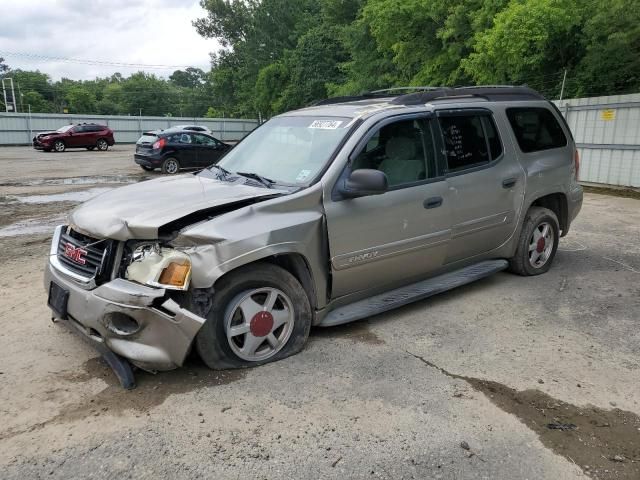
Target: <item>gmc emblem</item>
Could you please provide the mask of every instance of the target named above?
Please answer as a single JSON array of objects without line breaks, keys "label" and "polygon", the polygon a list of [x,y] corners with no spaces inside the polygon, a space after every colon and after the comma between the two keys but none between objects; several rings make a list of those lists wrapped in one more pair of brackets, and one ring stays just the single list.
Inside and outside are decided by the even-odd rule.
[{"label": "gmc emblem", "polygon": [[64,255],[71,260],[76,263],[81,265],[85,265],[86,259],[87,251],[79,247],[75,247],[71,244],[67,243],[64,248]]}]

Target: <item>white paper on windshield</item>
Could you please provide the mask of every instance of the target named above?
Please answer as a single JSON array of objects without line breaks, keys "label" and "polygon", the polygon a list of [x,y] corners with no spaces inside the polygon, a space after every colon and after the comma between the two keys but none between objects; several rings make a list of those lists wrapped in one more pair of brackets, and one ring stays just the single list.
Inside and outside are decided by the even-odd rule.
[{"label": "white paper on windshield", "polygon": [[336,129],[344,122],[333,120],[314,120],[308,128],[315,129]]}]

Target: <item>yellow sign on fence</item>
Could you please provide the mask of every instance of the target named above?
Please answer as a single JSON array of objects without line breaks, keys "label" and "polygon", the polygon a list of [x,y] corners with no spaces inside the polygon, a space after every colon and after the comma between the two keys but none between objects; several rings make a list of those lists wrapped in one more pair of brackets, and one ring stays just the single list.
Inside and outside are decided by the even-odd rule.
[{"label": "yellow sign on fence", "polygon": [[601,119],[605,121],[610,121],[615,119],[615,112],[617,112],[613,109],[606,109],[601,111]]}]

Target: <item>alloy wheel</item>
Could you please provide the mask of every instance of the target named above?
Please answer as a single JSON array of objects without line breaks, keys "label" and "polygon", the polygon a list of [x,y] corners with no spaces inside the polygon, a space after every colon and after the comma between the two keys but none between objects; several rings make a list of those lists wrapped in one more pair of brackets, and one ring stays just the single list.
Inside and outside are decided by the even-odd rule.
[{"label": "alloy wheel", "polygon": [[529,262],[532,267],[537,268],[544,266],[550,257],[554,247],[554,231],[552,226],[548,222],[543,222],[538,225],[534,229],[530,238],[528,251],[529,253]]},{"label": "alloy wheel", "polygon": [[169,174],[174,174],[178,172],[179,168],[178,162],[173,159],[171,159],[167,161],[166,166],[166,172]]},{"label": "alloy wheel", "polygon": [[234,298],[227,309],[225,317],[225,329],[229,346],[235,355],[246,361],[263,361],[272,357],[283,348],[289,339],[293,330],[295,319],[295,312],[291,301],[288,296],[280,290],[270,287],[266,287],[243,292]]}]

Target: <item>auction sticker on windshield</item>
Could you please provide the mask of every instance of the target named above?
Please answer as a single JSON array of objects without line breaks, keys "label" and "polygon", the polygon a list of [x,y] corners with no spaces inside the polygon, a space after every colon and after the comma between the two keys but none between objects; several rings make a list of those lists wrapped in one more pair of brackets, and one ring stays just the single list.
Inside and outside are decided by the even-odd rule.
[{"label": "auction sticker on windshield", "polygon": [[324,120],[314,120],[308,128],[317,129],[336,129],[343,123],[342,121]]}]

